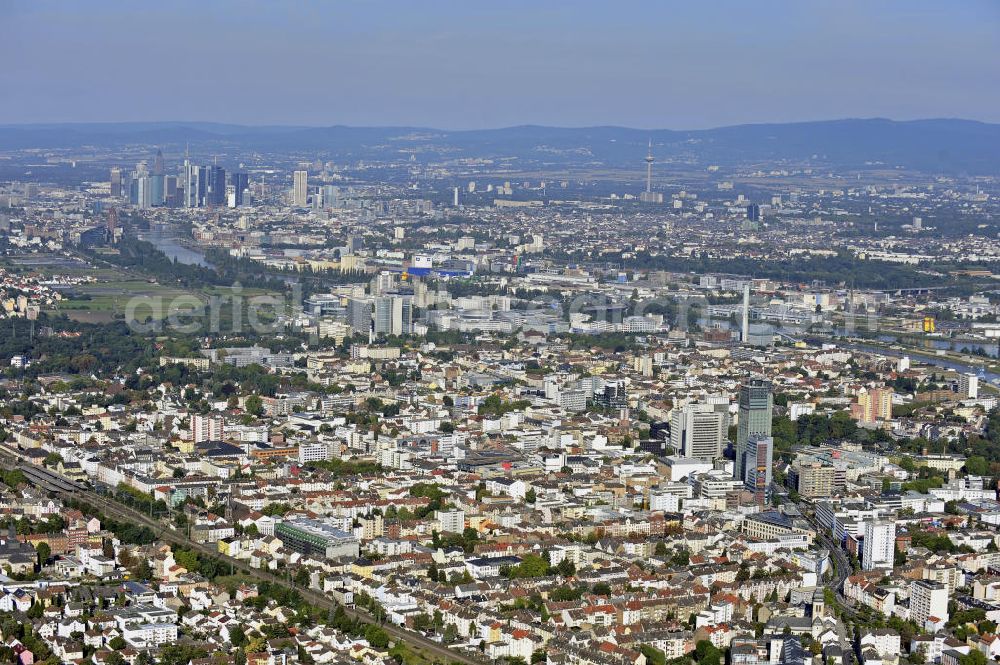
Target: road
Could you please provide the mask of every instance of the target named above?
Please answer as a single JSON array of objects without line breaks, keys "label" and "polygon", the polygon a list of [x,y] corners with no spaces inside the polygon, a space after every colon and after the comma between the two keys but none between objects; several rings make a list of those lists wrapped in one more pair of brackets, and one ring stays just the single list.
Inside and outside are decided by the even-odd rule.
[{"label": "road", "polygon": [[366,611],[353,607],[343,606],[319,591],[299,586],[287,579],[269,572],[250,567],[247,562],[223,555],[215,548],[190,540],[187,536],[140,512],[104,497],[89,489],[73,482],[48,469],[20,461],[8,450],[0,450],[0,457],[7,468],[19,468],[33,485],[57,495],[86,502],[101,510],[105,515],[150,528],[162,540],[229,563],[233,568],[252,578],[296,589],[306,601],[328,611],[341,607],[348,616],[366,623],[380,626],[394,639],[405,643],[416,649],[440,659],[434,661],[448,664],[457,663],[464,665],[484,665],[486,661],[466,652],[455,651],[424,636],[392,624],[382,624]]},{"label": "road", "polygon": [[838,636],[843,656],[847,663],[851,662],[854,656],[853,644],[847,633],[843,617],[846,616],[852,620],[856,618],[856,613],[842,593],[843,583],[853,570],[849,560],[841,547],[833,542],[826,529],[815,520],[814,516],[803,511],[803,516],[809,521],[817,535],[817,538],[830,553],[833,560],[835,579],[829,586],[833,591],[842,611],[842,617],[837,621]]}]

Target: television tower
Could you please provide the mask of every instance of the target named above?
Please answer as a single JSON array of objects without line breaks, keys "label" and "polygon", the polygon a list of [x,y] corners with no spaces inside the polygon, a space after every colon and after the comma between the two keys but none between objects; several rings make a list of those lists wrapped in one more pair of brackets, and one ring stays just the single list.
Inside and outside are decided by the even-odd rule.
[{"label": "television tower", "polygon": [[645,159],[647,166],[646,189],[646,193],[649,194],[651,193],[651,181],[652,165],[654,161],[654,158],[652,154],[651,139],[649,141],[648,151],[647,155]]}]

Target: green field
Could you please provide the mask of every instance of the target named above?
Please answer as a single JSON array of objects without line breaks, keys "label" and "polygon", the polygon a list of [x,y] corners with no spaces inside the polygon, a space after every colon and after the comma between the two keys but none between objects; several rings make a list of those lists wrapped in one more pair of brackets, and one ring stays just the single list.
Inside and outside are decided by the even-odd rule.
[{"label": "green field", "polygon": [[[201,288],[186,288],[161,284],[154,280],[146,278],[138,271],[105,265],[98,267],[81,257],[68,257],[56,254],[34,254],[0,260],[0,265],[20,273],[32,273],[43,281],[57,277],[93,277],[98,281],[60,288],[64,298],[49,310],[50,313],[63,314],[76,321],[91,323],[102,323],[131,314],[138,320],[158,320],[178,311],[184,312],[201,310],[212,298],[224,301],[219,308],[221,321],[230,321],[234,314],[228,297],[235,295],[242,297],[242,320],[246,320],[247,300],[261,296],[283,296],[281,293],[258,288],[242,288],[237,291],[227,286],[207,285]],[[272,318],[266,306],[262,312],[263,319]]]},{"label": "green field", "polygon": [[[231,288],[213,286],[192,290],[162,285],[144,280],[126,279],[117,279],[74,287],[70,297],[60,302],[52,311],[61,313],[76,321],[93,323],[106,322],[129,315],[140,321],[164,319],[172,314],[200,311],[206,311],[206,306],[211,298],[223,300],[219,308],[221,322],[232,320],[232,306],[228,298],[234,294]],[[249,299],[259,296],[281,295],[267,290],[246,288],[237,292],[243,299],[241,320],[248,320],[246,314]],[[264,318],[269,320],[269,316],[265,313]]]}]

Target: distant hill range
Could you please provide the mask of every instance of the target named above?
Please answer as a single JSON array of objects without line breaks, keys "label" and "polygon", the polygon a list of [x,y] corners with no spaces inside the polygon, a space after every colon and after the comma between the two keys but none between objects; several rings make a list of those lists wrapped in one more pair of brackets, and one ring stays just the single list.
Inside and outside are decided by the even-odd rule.
[{"label": "distant hill range", "polygon": [[898,121],[882,119],[847,119],[798,123],[741,125],[703,130],[643,130],[611,126],[576,128],[520,126],[499,129],[455,131],[410,127],[346,127],[244,126],[212,123],[182,122],[0,125],[0,150],[35,148],[113,147],[142,144],[176,148],[189,142],[193,152],[247,150],[305,152],[317,157],[343,160],[408,158],[413,154],[418,161],[467,158],[513,159],[518,168],[581,166],[641,167],[650,139],[659,169],[683,162],[693,166],[759,164],[761,168],[776,168],[780,163],[848,168],[900,167],[936,173],[1000,174],[1000,125],[953,119]]}]

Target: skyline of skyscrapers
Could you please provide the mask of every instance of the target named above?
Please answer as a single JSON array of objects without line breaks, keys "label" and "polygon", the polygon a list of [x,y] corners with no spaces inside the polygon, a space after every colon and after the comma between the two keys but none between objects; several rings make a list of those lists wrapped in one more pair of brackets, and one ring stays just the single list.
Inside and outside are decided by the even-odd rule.
[{"label": "skyline of skyscrapers", "polygon": [[127,171],[118,166],[111,167],[109,179],[111,196],[115,198],[127,198],[129,203],[141,209],[163,206],[192,208],[205,207],[238,207],[249,203],[249,176],[244,170],[228,174],[224,168],[218,165],[205,166],[194,164],[187,156],[179,169],[179,175],[168,175],[166,163],[162,150],[157,149],[150,168],[146,161],[140,161],[133,170]]}]

